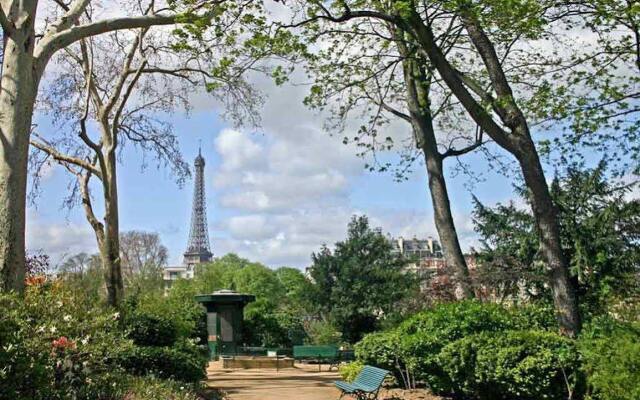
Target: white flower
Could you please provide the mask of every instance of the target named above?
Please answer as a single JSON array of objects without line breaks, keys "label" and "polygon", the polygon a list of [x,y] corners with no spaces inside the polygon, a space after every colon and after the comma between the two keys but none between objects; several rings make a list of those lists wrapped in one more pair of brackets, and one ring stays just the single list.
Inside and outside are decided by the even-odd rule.
[{"label": "white flower", "polygon": [[72,318],[71,315],[65,315],[63,318],[63,319],[65,322],[69,322],[71,319]]},{"label": "white flower", "polygon": [[86,337],[82,339],[81,340],[81,344],[83,345],[87,345],[87,344],[89,340],[89,336]]},{"label": "white flower", "polygon": [[37,330],[36,329],[36,333],[43,333],[45,330],[45,326],[39,326]]},{"label": "white flower", "polygon": [[114,320],[116,320],[120,317],[120,313],[119,312],[115,312],[112,317],[113,317]]},{"label": "white flower", "polygon": [[50,329],[51,334],[52,333],[55,333],[57,330],[58,329],[54,326],[53,325]]},{"label": "white flower", "polygon": [[59,307],[59,308],[63,306],[63,302],[59,300],[57,302],[57,307]]}]

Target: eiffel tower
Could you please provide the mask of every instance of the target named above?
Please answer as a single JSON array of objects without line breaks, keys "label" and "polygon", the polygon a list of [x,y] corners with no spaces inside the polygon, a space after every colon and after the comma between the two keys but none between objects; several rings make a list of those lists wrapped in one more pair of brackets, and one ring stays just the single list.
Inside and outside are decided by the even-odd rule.
[{"label": "eiffel tower", "polygon": [[195,264],[211,261],[213,255],[210,249],[210,245],[208,233],[206,211],[206,201],[204,183],[204,171],[205,161],[199,148],[199,152],[194,162],[195,170],[195,184],[191,220],[190,233],[186,252],[184,254],[184,265],[191,267]]}]

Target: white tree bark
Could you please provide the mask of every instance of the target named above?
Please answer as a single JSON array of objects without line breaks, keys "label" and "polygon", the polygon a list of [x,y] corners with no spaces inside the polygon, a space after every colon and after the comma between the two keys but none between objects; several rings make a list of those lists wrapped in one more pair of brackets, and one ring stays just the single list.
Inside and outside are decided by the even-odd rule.
[{"label": "white tree bark", "polygon": [[25,257],[25,212],[28,145],[35,99],[40,76],[34,73],[34,60],[31,54],[35,38],[32,19],[18,18],[25,14],[35,14],[36,1],[24,1],[18,5],[12,4],[8,16],[1,10],[0,16],[6,40],[0,83],[0,265],[0,290],[22,289],[24,279]]},{"label": "white tree bark", "polygon": [[25,217],[28,150],[34,107],[40,81],[50,59],[55,52],[83,38],[117,30],[174,24],[176,20],[176,15],[147,15],[109,19],[78,25],[78,20],[89,4],[89,0],[77,0],[68,7],[65,14],[48,27],[36,45],[35,23],[38,0],[4,1],[0,6],[0,22],[6,42],[0,82],[0,277],[0,290],[21,290],[23,286],[25,263]]}]

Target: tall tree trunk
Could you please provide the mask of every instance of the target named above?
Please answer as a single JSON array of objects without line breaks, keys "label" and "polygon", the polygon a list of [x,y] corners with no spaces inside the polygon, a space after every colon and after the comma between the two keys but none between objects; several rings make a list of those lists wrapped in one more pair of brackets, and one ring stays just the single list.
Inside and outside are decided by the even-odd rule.
[{"label": "tall tree trunk", "polygon": [[[28,149],[34,103],[39,79],[34,72],[34,61],[32,55],[34,36],[32,22],[26,21],[24,26],[19,26],[6,40],[2,70],[0,98],[0,290],[22,290],[24,284],[25,264],[25,215]],[[35,12],[35,4],[27,1],[20,4],[28,10],[12,9],[11,14]]]},{"label": "tall tree trunk", "polygon": [[115,307],[119,306],[124,296],[124,287],[121,268],[120,250],[119,241],[119,217],[117,187],[116,160],[115,151],[108,151],[108,155],[105,158],[105,165],[103,181],[103,185],[105,208],[105,216],[104,220],[105,226],[105,237],[100,250],[101,258],[105,274],[105,279],[107,291],[107,300],[109,304]]},{"label": "tall tree trunk", "polygon": [[568,264],[562,249],[557,210],[550,193],[543,169],[533,142],[528,135],[521,142],[515,155],[519,161],[526,185],[529,191],[531,204],[536,223],[542,253],[547,263],[549,278],[549,284],[552,290],[554,304],[561,332],[568,336],[575,336],[581,327],[577,298],[574,286],[570,278]]},{"label": "tall tree trunk", "polygon": [[472,287],[468,267],[460,245],[451,210],[450,202],[445,178],[443,172],[443,160],[439,153],[433,154],[423,147],[423,152],[425,157],[429,186],[434,212],[435,223],[441,243],[447,266],[452,267],[456,275],[456,282],[462,293],[462,297],[467,299],[475,297]]},{"label": "tall tree trunk", "polygon": [[409,110],[411,122],[418,147],[422,150],[424,156],[428,178],[428,182],[434,213],[435,224],[442,246],[447,266],[454,269],[456,277],[456,282],[462,293],[462,298],[474,298],[468,267],[460,245],[451,210],[450,202],[443,170],[443,158],[439,151],[433,124],[429,94],[430,86],[430,81],[425,71],[419,66],[415,56],[410,54],[403,40],[403,33],[395,32],[401,37],[397,43],[399,51],[405,58],[403,62],[403,70],[407,92],[407,103]]},{"label": "tall tree trunk", "polygon": [[[480,54],[492,84],[492,89],[500,99],[498,103],[491,94],[471,80],[467,79],[459,72],[450,64],[442,50],[437,44],[430,26],[425,25],[417,12],[411,12],[407,21],[411,27],[416,38],[445,83],[478,125],[501,147],[517,158],[527,187],[531,193],[532,210],[538,230],[542,251],[549,267],[549,280],[553,295],[560,331],[567,336],[576,336],[580,328],[580,317],[574,285],[569,278],[569,267],[562,250],[556,210],[550,195],[538,154],[530,134],[526,118],[515,101],[508,81],[493,45],[473,16],[465,14],[462,19],[476,49]],[[467,85],[486,103],[492,105],[492,109],[499,117],[503,125],[508,127],[511,132],[507,132],[493,119],[494,117],[467,91]]]}]

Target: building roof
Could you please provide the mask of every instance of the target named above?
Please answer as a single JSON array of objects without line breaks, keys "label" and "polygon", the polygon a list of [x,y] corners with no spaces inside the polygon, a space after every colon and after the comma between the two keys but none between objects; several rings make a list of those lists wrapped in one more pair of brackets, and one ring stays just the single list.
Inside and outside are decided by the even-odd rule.
[{"label": "building roof", "polygon": [[252,302],[256,299],[254,295],[238,293],[232,290],[223,289],[214,292],[210,294],[201,294],[195,296],[196,301],[202,303],[216,303],[220,304],[239,303],[246,304]]}]

